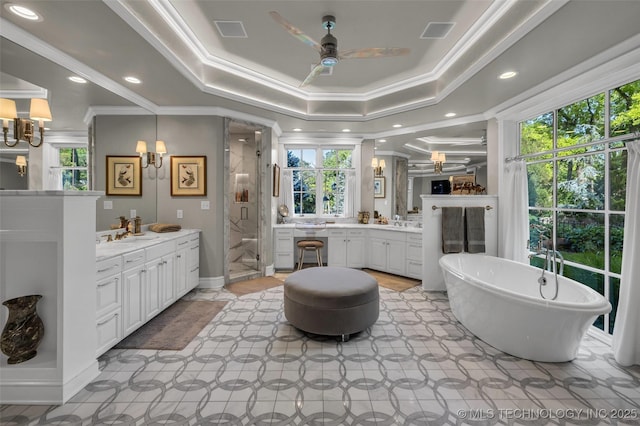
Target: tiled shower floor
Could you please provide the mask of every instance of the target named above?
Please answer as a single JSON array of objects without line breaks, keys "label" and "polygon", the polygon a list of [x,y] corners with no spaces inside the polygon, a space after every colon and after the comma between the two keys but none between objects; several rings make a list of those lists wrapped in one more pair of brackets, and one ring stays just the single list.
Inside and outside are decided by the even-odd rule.
[{"label": "tiled shower floor", "polygon": [[95,424],[276,425],[416,425],[441,424],[640,424],[640,367],[622,368],[616,364],[608,346],[587,336],[574,362],[556,364],[531,362],[506,355],[478,340],[456,321],[450,310],[445,293],[422,291],[419,286],[401,293],[381,288],[380,318],[372,328],[342,343],[336,339],[305,335],[288,325],[282,310],[282,286],[237,298],[224,290],[191,292],[187,298],[229,300],[225,308],[188,347],[179,352],[146,350],[111,350],[101,358],[102,374],[63,406],[0,406],[1,424]]}]

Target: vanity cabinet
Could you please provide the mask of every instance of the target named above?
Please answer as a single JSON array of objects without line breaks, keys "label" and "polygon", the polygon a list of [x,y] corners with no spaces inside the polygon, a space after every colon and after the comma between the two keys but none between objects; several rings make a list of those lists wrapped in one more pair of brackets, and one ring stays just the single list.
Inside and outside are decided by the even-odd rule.
[{"label": "vanity cabinet", "polygon": [[122,256],[124,270],[122,274],[123,314],[123,338],[144,324],[146,318],[145,311],[146,270],[145,265],[145,254],[144,250],[137,250]]},{"label": "vanity cabinet", "polygon": [[338,229],[334,230],[328,230],[328,244],[330,248],[327,261],[328,266],[337,266],[355,268],[361,268],[365,267],[365,230],[353,230]]},{"label": "vanity cabinet", "polygon": [[274,236],[274,267],[277,269],[284,269],[291,270],[294,266],[294,252],[293,248],[294,234],[294,229],[275,229]]},{"label": "vanity cabinet", "polygon": [[96,291],[97,344],[97,349],[96,356],[98,356],[117,343],[122,337],[122,291],[121,280],[122,260],[121,255],[113,258],[107,259],[96,263],[96,276],[97,280]]},{"label": "vanity cabinet", "polygon": [[407,234],[406,245],[406,276],[416,279],[422,279],[422,234]]},{"label": "vanity cabinet", "polygon": [[96,262],[96,275],[97,279],[96,326],[98,341],[96,355],[101,355],[198,285],[199,281],[199,232],[190,231],[185,235],[151,244],[146,247],[129,251]]},{"label": "vanity cabinet", "polygon": [[369,261],[368,263],[370,268],[398,275],[405,275],[405,269],[406,238],[405,233],[377,230],[371,230],[369,241]]}]

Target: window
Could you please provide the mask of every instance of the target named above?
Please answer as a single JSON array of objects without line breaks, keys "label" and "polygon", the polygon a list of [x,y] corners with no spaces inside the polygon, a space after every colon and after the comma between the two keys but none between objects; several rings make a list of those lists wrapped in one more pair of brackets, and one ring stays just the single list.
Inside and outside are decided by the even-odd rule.
[{"label": "window", "polygon": [[81,148],[63,147],[58,149],[59,155],[59,179],[61,179],[61,185],[64,190],[88,190],[87,148],[83,147]]},{"label": "window", "polygon": [[330,148],[308,147],[287,147],[287,162],[286,177],[290,174],[291,182],[289,190],[292,196],[293,216],[316,216],[349,217],[353,215],[355,171],[352,158],[353,154],[353,147],[334,147]]},{"label": "window", "polygon": [[[565,258],[564,275],[590,287],[607,297],[613,308],[612,313],[598,317],[594,325],[608,333],[613,333],[619,291],[625,210],[627,153],[623,142],[640,129],[640,79],[520,123],[520,153],[526,158],[529,186],[529,213],[532,226],[530,236],[531,246],[536,246],[541,238],[555,241],[555,247]],[[532,264],[542,267],[543,259],[533,257]]]}]

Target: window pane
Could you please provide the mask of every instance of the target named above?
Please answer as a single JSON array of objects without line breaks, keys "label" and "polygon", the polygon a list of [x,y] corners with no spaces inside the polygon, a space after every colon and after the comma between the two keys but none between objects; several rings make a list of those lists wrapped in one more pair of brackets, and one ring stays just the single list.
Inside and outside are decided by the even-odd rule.
[{"label": "window pane", "polygon": [[603,93],[559,109],[557,113],[558,117],[558,136],[557,147],[560,148],[578,144],[582,144],[601,139],[604,137],[604,93]]},{"label": "window pane", "polygon": [[342,215],[345,213],[345,199],[346,177],[344,172],[336,170],[332,171],[323,171],[323,214]]},{"label": "window pane", "polygon": [[287,150],[287,167],[294,168],[302,167],[301,166],[301,156],[302,158],[301,150]]},{"label": "window pane", "polygon": [[558,160],[557,180],[558,184],[557,206],[564,208],[599,210],[604,208],[604,169],[605,165],[604,154],[597,154],[568,159]]},{"label": "window pane", "polygon": [[612,214],[609,218],[609,226],[610,264],[610,271],[616,273],[621,273],[622,254],[624,231],[624,215],[616,214]]},{"label": "window pane", "polygon": [[530,207],[553,207],[553,162],[543,162],[545,163],[528,164],[527,167],[528,182],[529,202]]},{"label": "window pane", "polygon": [[314,214],[316,209],[315,202],[316,197],[315,193],[316,189],[316,177],[314,171],[303,171],[293,170],[293,188],[294,210],[295,214]]},{"label": "window pane", "polygon": [[617,211],[625,211],[627,168],[627,152],[625,149],[620,151],[615,151],[610,153],[609,162],[610,201],[610,209]]},{"label": "window pane", "polygon": [[80,167],[87,167],[87,149],[85,148],[76,148],[75,150],[74,148],[76,159],[76,165]]},{"label": "window pane", "polygon": [[62,173],[63,190],[87,190],[87,170],[64,170],[63,168]]},{"label": "window pane", "polygon": [[352,151],[350,150],[323,150],[323,167],[333,169],[346,169],[352,167],[351,157]]},{"label": "window pane", "polygon": [[596,213],[566,212],[561,211],[557,213],[557,249],[561,251],[566,260],[590,266],[599,269],[604,269],[604,214]]},{"label": "window pane", "polygon": [[610,277],[610,284],[609,291],[610,293],[609,300],[612,306],[612,310],[609,315],[609,328],[608,332],[613,334],[614,325],[618,307],[620,286],[620,278]]},{"label": "window pane", "polygon": [[522,155],[542,152],[551,150],[553,147],[553,113],[550,112],[533,119],[526,121],[520,123],[520,134],[521,138],[520,145],[520,153]]},{"label": "window pane", "polygon": [[308,168],[312,168],[316,167],[316,150],[314,149],[306,149],[302,150],[302,167]]},{"label": "window pane", "polygon": [[529,215],[530,231],[529,235],[530,247],[533,252],[539,247],[539,242],[542,240],[550,239],[553,234],[553,215],[551,211],[530,210]]},{"label": "window pane", "polygon": [[611,90],[610,93],[610,132],[612,137],[618,136],[634,132],[640,130],[640,79],[636,81]]}]

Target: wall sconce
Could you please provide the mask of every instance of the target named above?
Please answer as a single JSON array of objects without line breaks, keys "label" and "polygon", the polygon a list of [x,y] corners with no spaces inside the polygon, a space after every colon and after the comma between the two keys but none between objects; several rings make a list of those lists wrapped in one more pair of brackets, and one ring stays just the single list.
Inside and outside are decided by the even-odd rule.
[{"label": "wall sconce", "polygon": [[[164,141],[158,140],[155,146],[155,152],[147,152],[147,145],[145,141],[137,141],[136,152],[140,154],[140,156],[143,160],[142,168],[146,168],[150,165],[154,165],[155,168],[160,168],[162,165],[162,155],[167,153],[166,146]],[[146,163],[144,160],[146,153]]]},{"label": "wall sconce", "polygon": [[436,151],[433,151],[431,155],[431,159],[434,163],[434,171],[437,175],[442,173],[443,165],[446,161],[446,157],[445,153],[440,152]]},{"label": "wall sconce", "polygon": [[16,158],[15,164],[16,164],[18,171],[18,173],[21,177],[25,175],[27,170],[27,166],[26,157],[19,154]]},{"label": "wall sconce", "polygon": [[375,156],[372,160],[372,161],[371,165],[374,170],[374,175],[377,176],[382,176],[383,174],[383,170],[386,166],[385,160],[383,159],[378,160]]},{"label": "wall sconce", "polygon": [[[30,118],[17,118],[17,111],[15,101],[10,99],[0,98],[0,118],[3,122],[4,143],[9,147],[14,147],[21,140],[28,142],[31,146],[36,147],[41,146],[44,140],[44,121],[52,121],[52,117],[47,99],[34,98],[30,101]],[[12,145],[8,141],[8,121],[14,121],[14,135],[15,141]],[[33,120],[37,120],[40,134],[40,143],[34,145],[34,132],[35,126]]]}]

